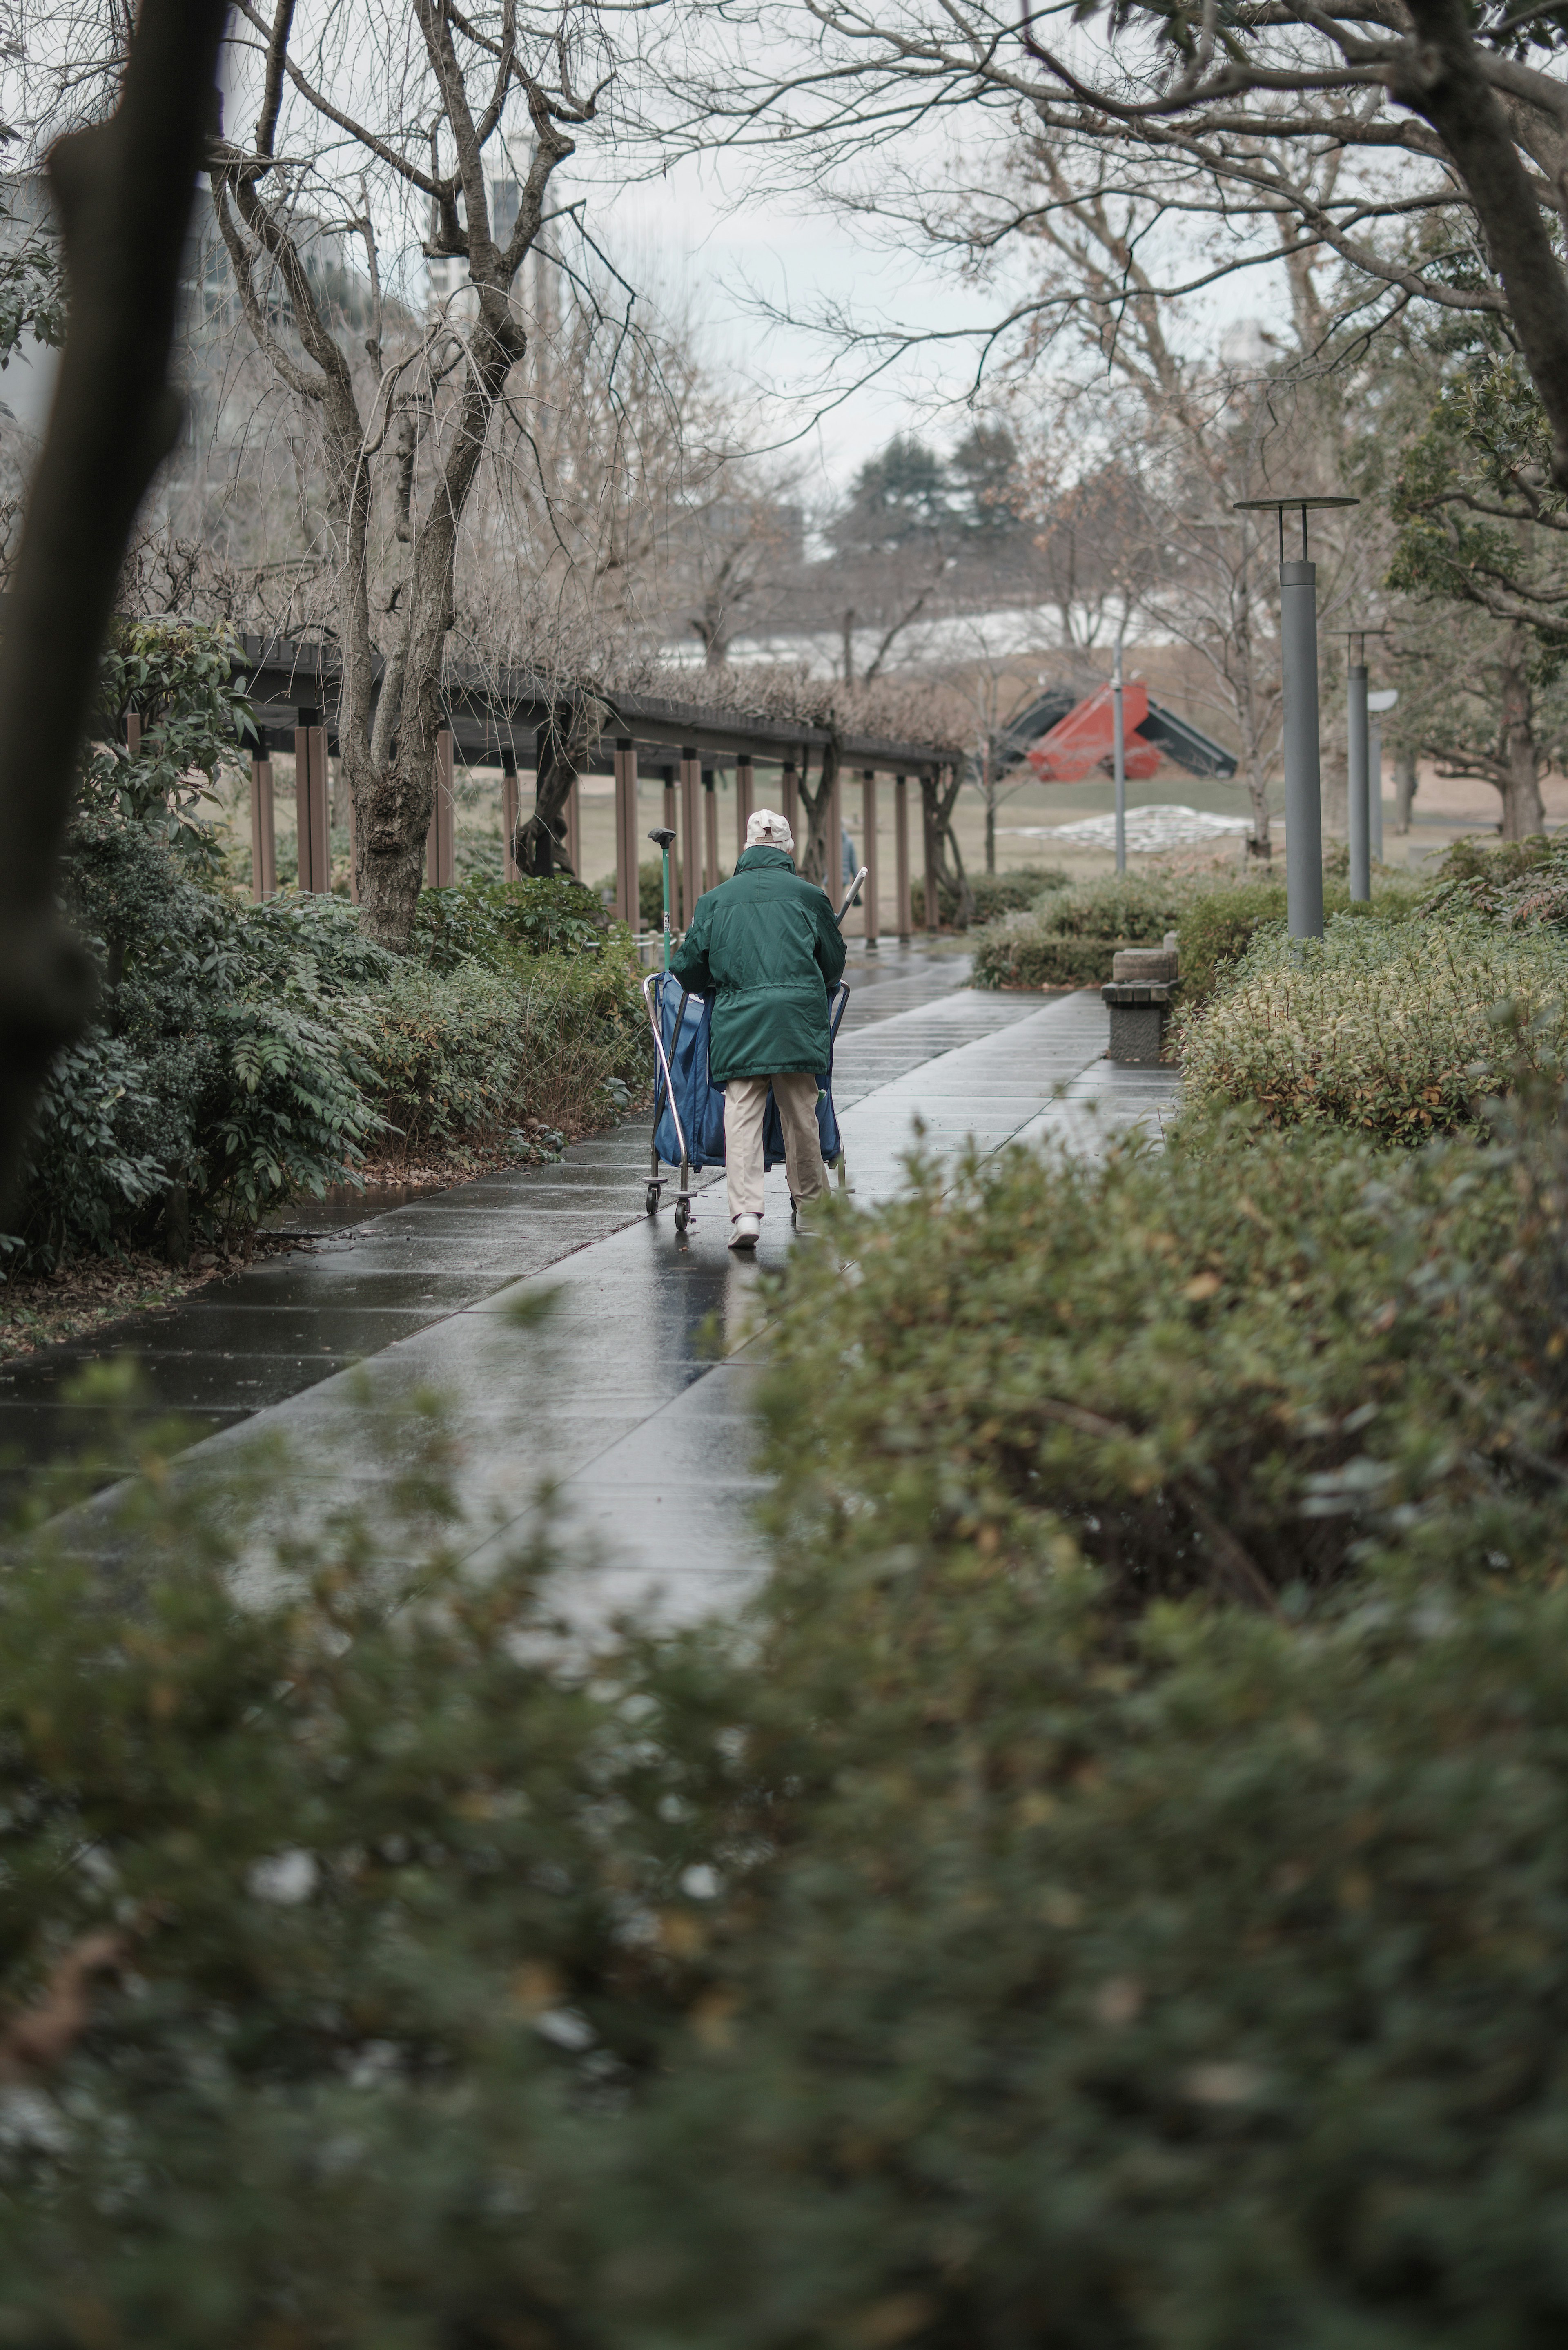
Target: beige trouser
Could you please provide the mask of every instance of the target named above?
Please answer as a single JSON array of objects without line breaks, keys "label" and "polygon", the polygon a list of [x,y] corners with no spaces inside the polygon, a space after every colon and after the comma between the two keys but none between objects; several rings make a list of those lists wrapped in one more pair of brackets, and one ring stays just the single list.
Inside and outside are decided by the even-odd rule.
[{"label": "beige trouser", "polygon": [[808,1071],[732,1079],[725,1086],[725,1131],[728,1201],[732,1220],[744,1212],[761,1216],[763,1211],[763,1126],[770,1087],[777,1102],[784,1140],[788,1185],[793,1199],[805,1201],[826,1194],[828,1186],[815,1113],[818,1087],[815,1076]]}]

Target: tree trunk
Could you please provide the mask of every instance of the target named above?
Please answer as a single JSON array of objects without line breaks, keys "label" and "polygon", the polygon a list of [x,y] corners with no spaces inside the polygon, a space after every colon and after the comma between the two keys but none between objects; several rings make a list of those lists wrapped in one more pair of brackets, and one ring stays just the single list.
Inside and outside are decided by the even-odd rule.
[{"label": "tree trunk", "polygon": [[535,810],[518,827],[512,853],[520,872],[529,877],[559,871],[574,874],[566,848],[565,809],[572,789],[587,764],[593,703],[578,700],[539,731],[537,738]]},{"label": "tree trunk", "polygon": [[181,403],[167,383],[179,286],[202,142],[217,114],[216,61],[226,10],[211,0],[141,0],[115,113],[59,140],[48,160],[53,195],[63,234],[72,296],[68,330],[42,452],[33,475],[0,644],[0,1200],[11,1189],[39,1085],[54,1055],[87,1022],[96,995],[93,963],[56,911],[57,868],[105,633],[138,506],[178,435]]},{"label": "tree trunk", "polygon": [[839,743],[836,733],[830,735],[816,790],[812,793],[807,764],[803,761],[797,785],[799,806],[805,820],[796,847],[796,867],[804,878],[829,888],[836,868],[833,853],[837,845],[828,843],[834,786],[839,769]]},{"label": "tree trunk", "polygon": [[1522,629],[1511,631],[1502,675],[1501,711],[1502,754],[1508,778],[1501,787],[1503,805],[1501,837],[1508,841],[1521,840],[1544,831],[1544,813],[1538,776],[1532,696],[1528,669],[1528,647]]},{"label": "tree trunk", "polygon": [[1395,753],[1395,780],[1396,833],[1407,836],[1411,828],[1412,805],[1417,790],[1418,778],[1416,755],[1412,750],[1397,749]]},{"label": "tree trunk", "polygon": [[1271,822],[1266,786],[1260,764],[1255,759],[1249,763],[1248,785],[1253,829],[1247,842],[1247,852],[1250,858],[1264,861],[1272,860]]}]

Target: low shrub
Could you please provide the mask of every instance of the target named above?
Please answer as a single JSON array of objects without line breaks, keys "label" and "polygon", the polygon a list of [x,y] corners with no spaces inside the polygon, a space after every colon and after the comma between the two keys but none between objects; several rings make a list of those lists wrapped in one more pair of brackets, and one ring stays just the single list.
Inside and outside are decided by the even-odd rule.
[{"label": "low shrub", "polygon": [[1103,876],[1044,895],[1029,911],[1006,915],[974,939],[973,984],[986,988],[1097,985],[1110,979],[1113,954],[1120,948],[1162,944],[1168,932],[1178,929],[1187,909],[1204,893],[1224,886],[1213,877],[1154,873]]},{"label": "low shrub", "polygon": [[[1568,951],[1550,930],[1509,934],[1472,915],[1448,911],[1441,922],[1332,918],[1323,942],[1291,941],[1277,931],[1261,931],[1202,1013],[1179,1015],[1175,1041],[1182,1059],[1187,1098],[1197,1106],[1249,1101],[1274,1124],[1334,1124],[1360,1129],[1384,1142],[1412,1142],[1471,1123],[1479,1097],[1498,1090],[1516,1057],[1529,1069],[1560,1059],[1568,1042]],[[1500,1026],[1500,1013],[1511,1003],[1520,1025]]]},{"label": "low shrub", "polygon": [[125,1502],[114,1532],[117,1603],[50,1532],[10,1555],[0,1606],[0,2333],[21,2350],[110,2339],[135,2350],[259,2350],[278,2341],[628,2350],[1042,2343],[1074,2350],[1288,2341],[1532,2348],[1568,2324],[1561,2239],[1568,1900],[1568,1596],[1560,1586],[1563,1383],[1546,1348],[1568,1275],[1568,1148],[1553,1101],[1489,1152],[1467,1141],[1391,1159],[1335,1138],[1224,1130],[1068,1169],[1018,1150],[837,1227],[838,1247],[794,1260],[769,1403],[775,1573],[747,1619],[561,1659],[544,1542],[465,1571],[441,1543],[455,1505],[439,1419],[399,1424],[382,1483],[337,1520],[265,1454],[209,1496],[166,1474]]},{"label": "low shrub", "polygon": [[416,909],[413,951],[435,971],[448,973],[467,959],[492,970],[516,972],[540,955],[592,952],[602,945],[609,927],[603,906],[593,890],[566,877],[535,877],[509,883],[478,875],[451,888],[422,889]]},{"label": "low shrub", "polygon": [[1526,840],[1487,847],[1474,840],[1454,842],[1442,861],[1436,884],[1420,899],[1420,912],[1435,920],[1459,910],[1511,929],[1540,927],[1568,928],[1568,844],[1538,835]]},{"label": "low shrub", "polygon": [[78,817],[67,847],[67,901],[99,959],[104,980],[103,1016],[52,1068],[40,1098],[7,1245],[20,1264],[49,1269],[81,1251],[147,1244],[156,1235],[173,1188],[194,1232],[228,1237],[294,1191],[316,1194],[353,1170],[379,1121],[362,1089],[368,1036],[361,992],[394,961],[362,939],[351,909],[330,898],[290,897],[254,908],[230,898],[162,827],[125,819],[116,808],[88,807]]},{"label": "low shrub", "polygon": [[369,1027],[367,1092],[387,1130],[382,1146],[393,1159],[411,1159],[502,1142],[532,1117],[555,1131],[577,1132],[612,1122],[628,1097],[645,1095],[651,1081],[651,1047],[636,972],[624,934],[593,957],[546,956],[504,973],[469,957],[443,972],[408,962],[366,1001]]},{"label": "low shrub", "polygon": [[[1283,925],[1288,917],[1287,891],[1283,882],[1252,881],[1197,896],[1179,926],[1182,1002],[1190,1006],[1210,995],[1224,972],[1241,960],[1256,934],[1272,924]],[[1346,879],[1324,874],[1324,917],[1339,914],[1360,919],[1373,914],[1393,921],[1418,912],[1424,901],[1417,887],[1400,875],[1378,874],[1371,901],[1351,901]]]},{"label": "low shrub", "polygon": [[[914,1190],[841,1244],[857,1266],[856,1284],[835,1289],[833,1266],[797,1268],[770,1342],[777,1369],[768,1465],[779,1477],[774,1525],[791,1566],[854,1575],[873,1546],[891,1559],[955,1547],[980,1559],[1036,1555],[1064,1523],[1127,1607],[1212,1586],[1243,1599],[1340,1581],[1368,1536],[1441,1513],[1454,1547],[1462,1510],[1490,1507],[1494,1490],[1482,1466],[1517,1443],[1559,1458],[1556,1389],[1519,1424],[1540,1339],[1497,1288],[1517,1224],[1521,1161],[1471,1141],[1395,1159],[1340,1134],[1276,1133],[1237,1119],[1212,1125],[1184,1116],[1163,1154],[1121,1150],[1101,1168],[1018,1152],[964,1168],[945,1193],[928,1168],[929,1200]],[[1542,1282],[1558,1236],[1537,1249]]]}]

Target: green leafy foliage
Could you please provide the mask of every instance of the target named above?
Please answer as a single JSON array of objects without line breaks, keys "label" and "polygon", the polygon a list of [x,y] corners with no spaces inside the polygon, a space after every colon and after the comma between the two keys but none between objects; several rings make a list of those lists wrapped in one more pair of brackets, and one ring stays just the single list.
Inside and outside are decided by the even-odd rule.
[{"label": "green leafy foliage", "polygon": [[[1474,1144],[1391,1159],[1337,1133],[1281,1135],[1239,1120],[1211,1124],[1183,1117],[1165,1153],[1116,1152],[1102,1169],[1019,1153],[969,1166],[939,1201],[934,1177],[846,1242],[857,1278],[838,1295],[832,1267],[797,1269],[773,1345],[778,1381],[769,1465],[781,1474],[774,1516],[789,1560],[850,1575],[870,1536],[889,1557],[951,1547],[983,1558],[1048,1554],[1062,1524],[1106,1572],[1123,1606],[1215,1586],[1239,1597],[1329,1586],[1345,1575],[1368,1532],[1417,1527],[1440,1511],[1451,1528],[1486,1483],[1476,1464],[1508,1448],[1506,1397],[1540,1343],[1485,1284],[1506,1257],[1520,1168]],[[1561,1449],[1532,1422],[1532,1449]],[[1496,1355],[1496,1384],[1477,1366]]]},{"label": "green leafy foliage", "polygon": [[398,1423],[368,1499],[333,1521],[265,1453],[217,1492],[163,1475],[121,1506],[113,1599],[47,1530],[10,1558],[0,1614],[0,2329],[21,2350],[108,2339],[145,2350],[513,2344],[604,2350],[1048,2343],[1070,2350],[1287,2342],[1531,2350],[1568,2323],[1561,2256],[1562,1986],[1568,1965],[1568,1604],[1561,1584],[1568,1148],[1555,1087],[1527,1096],[1498,1142],[1382,1157],[1340,1138],[1222,1129],[1071,1168],[1019,1149],[836,1227],[837,1248],[798,1256],[776,1325],[769,1426],[774,1575],[747,1619],[586,1655],[551,1624],[549,1541],[464,1568],[450,1446],[433,1411]]},{"label": "green leafy foliage", "polygon": [[412,1158],[461,1144],[495,1142],[532,1118],[555,1130],[607,1123],[650,1083],[651,1045],[629,946],[623,932],[590,956],[544,956],[511,975],[467,957],[444,972],[403,963],[368,1003],[369,1094],[402,1156]]},{"label": "green leafy foliage", "polygon": [[1445,857],[1435,886],[1423,895],[1419,910],[1428,917],[1439,917],[1458,909],[1509,928],[1546,926],[1560,930],[1568,925],[1568,849],[1543,835],[1493,846],[1466,839],[1456,842]]},{"label": "green leafy foliage", "polygon": [[320,1192],[352,1170],[379,1120],[367,1094],[369,1031],[358,989],[391,971],[392,960],[360,936],[352,910],[327,898],[285,899],[253,908],[198,878],[165,832],[100,806],[79,816],[67,845],[67,879],[70,911],[100,954],[106,984],[101,1020],[51,1071],[35,1123],[26,1182],[10,1245],[45,1267],[87,1247],[100,1251],[152,1238],[171,1184],[188,1186],[197,1229],[223,1233],[245,1226],[290,1191]]},{"label": "green leafy foliage", "polygon": [[[156,828],[186,857],[212,866],[218,856],[201,807],[213,794],[224,762],[234,760],[254,726],[242,678],[234,671],[239,646],[228,631],[198,624],[116,619],[102,662],[95,730],[102,737],[83,758],[81,805],[89,816],[116,811],[123,819]],[[128,720],[133,713],[142,721],[141,743],[133,756],[124,745]]]},{"label": "green leafy foliage", "polygon": [[0,369],[4,369],[28,337],[37,347],[58,348],[64,344],[67,307],[62,254],[57,239],[20,223],[14,210],[0,206],[0,216],[22,232],[0,256]]},{"label": "green leafy foliage", "polygon": [[1558,1064],[1568,1045],[1568,954],[1551,931],[1511,932],[1450,910],[1440,922],[1331,919],[1324,941],[1291,941],[1277,930],[1261,931],[1199,1016],[1182,1016],[1178,1034],[1188,1097],[1197,1106],[1248,1101],[1273,1123],[1334,1124],[1358,1128],[1386,1142],[1415,1142],[1473,1121],[1479,1097],[1495,1092],[1515,1074]]},{"label": "green leafy foliage", "polygon": [[492,970],[514,972],[530,960],[546,954],[577,954],[597,951],[605,941],[609,926],[598,897],[584,886],[566,877],[530,878],[508,884],[477,876],[452,888],[422,890],[416,910],[413,951],[437,972],[451,972],[464,960],[474,961]]},{"label": "green leafy foliage", "polygon": [[1117,948],[1162,944],[1167,932],[1178,929],[1187,910],[1218,884],[1214,877],[1131,873],[1102,877],[1042,894],[1031,911],[1009,914],[974,938],[973,984],[986,988],[1100,984],[1110,979],[1112,958]]},{"label": "green leafy foliage", "polygon": [[[1203,1001],[1220,983],[1221,974],[1242,957],[1255,936],[1270,925],[1283,925],[1288,916],[1287,889],[1282,881],[1243,881],[1195,897],[1179,926],[1182,1000],[1188,1005]],[[1372,901],[1351,901],[1346,871],[1332,873],[1325,868],[1324,897],[1325,915],[1362,919],[1375,912],[1380,919],[1394,920],[1419,910],[1425,901],[1417,888],[1402,878],[1379,871]]]}]

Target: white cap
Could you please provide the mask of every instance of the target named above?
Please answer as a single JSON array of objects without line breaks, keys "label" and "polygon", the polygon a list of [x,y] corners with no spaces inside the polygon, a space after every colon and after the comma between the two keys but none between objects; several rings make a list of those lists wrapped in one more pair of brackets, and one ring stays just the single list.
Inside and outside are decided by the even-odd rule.
[{"label": "white cap", "polygon": [[764,807],[754,810],[747,821],[746,847],[765,846],[779,848],[792,855],[794,845],[793,832],[785,817],[778,812]]}]

